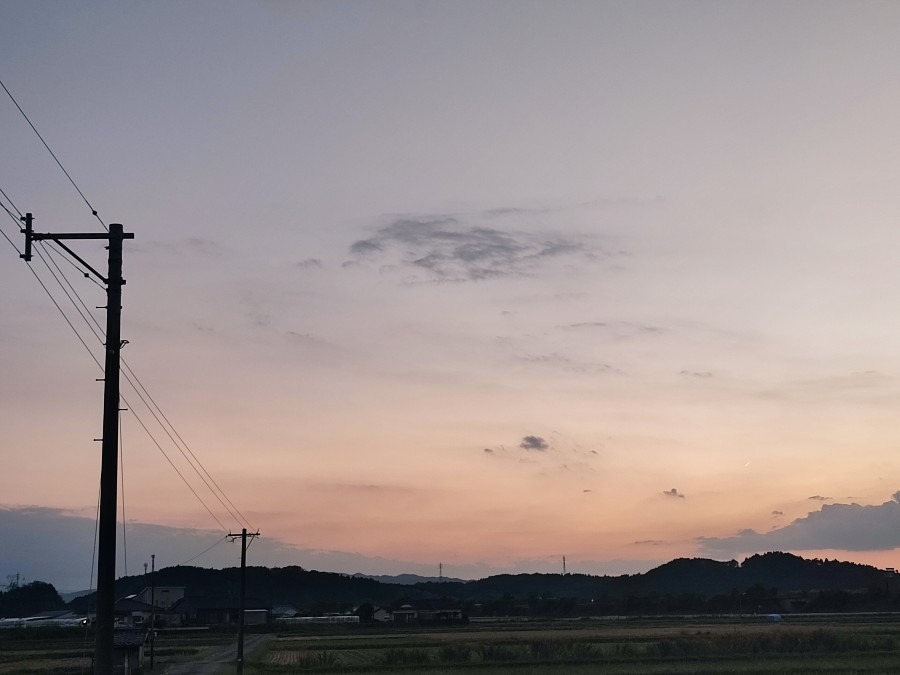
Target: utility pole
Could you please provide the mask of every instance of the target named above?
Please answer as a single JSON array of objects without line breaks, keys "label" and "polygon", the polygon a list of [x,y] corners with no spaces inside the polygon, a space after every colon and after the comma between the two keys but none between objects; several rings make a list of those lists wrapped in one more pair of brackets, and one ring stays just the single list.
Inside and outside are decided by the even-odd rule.
[{"label": "utility pole", "polygon": [[240,536],[242,545],[241,556],[240,589],[239,615],[238,622],[238,638],[236,668],[237,675],[242,675],[243,672],[244,632],[245,597],[246,583],[246,563],[247,537],[258,537],[260,532],[251,533],[248,535],[247,529],[243,528],[240,534],[227,533],[234,542]]},{"label": "utility pole", "polygon": [[[121,340],[121,291],[125,281],[122,277],[122,256],[123,240],[135,238],[133,233],[124,233],[122,224],[114,223],[110,224],[108,233],[34,233],[33,228],[33,216],[28,212],[24,217],[25,253],[20,256],[28,263],[32,257],[32,245],[33,241],[52,240],[107,286],[107,322],[106,329],[101,463],[97,592],[97,611],[94,674],[105,675],[112,672],[114,624],[117,498],[119,391]],[[108,240],[108,276],[103,276],[64,243],[63,240]]]},{"label": "utility pole", "polygon": [[156,613],[155,615],[156,606],[155,583],[155,554],[151,554],[151,617],[150,650],[150,671],[152,672],[154,665],[154,658],[155,636],[156,632],[155,623]]}]

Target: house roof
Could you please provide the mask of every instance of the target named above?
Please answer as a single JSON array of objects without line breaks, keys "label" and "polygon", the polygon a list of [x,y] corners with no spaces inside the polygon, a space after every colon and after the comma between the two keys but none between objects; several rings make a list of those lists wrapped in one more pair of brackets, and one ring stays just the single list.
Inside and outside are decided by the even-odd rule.
[{"label": "house roof", "polygon": [[113,636],[113,643],[114,647],[137,647],[144,643],[148,636],[148,632],[140,629],[115,629]]},{"label": "house roof", "polygon": [[125,597],[127,598],[122,598],[116,601],[115,606],[115,611],[126,611],[128,612],[141,611],[152,612],[152,605],[145,603],[132,597]]},{"label": "house roof", "polygon": [[[240,598],[230,597],[206,596],[208,597],[186,597],[181,599],[173,605],[172,611],[221,610],[232,610],[237,611],[240,606]],[[268,609],[267,604],[257,598],[248,598],[245,599],[245,610],[255,610]]]}]

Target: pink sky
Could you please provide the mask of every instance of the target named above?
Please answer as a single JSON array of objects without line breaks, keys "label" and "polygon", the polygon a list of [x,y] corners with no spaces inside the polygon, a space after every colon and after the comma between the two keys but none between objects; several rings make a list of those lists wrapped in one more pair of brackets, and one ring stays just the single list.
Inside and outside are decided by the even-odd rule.
[{"label": "pink sky", "polygon": [[[3,80],[106,221],[122,222],[136,237],[125,245],[124,356],[178,431],[253,527],[302,551],[330,551],[405,562],[514,569],[566,557],[599,572],[695,555],[738,556],[767,547],[891,566],[900,533],[897,407],[900,402],[900,278],[897,273],[900,156],[897,23],[900,7],[892,3],[790,3],[378,2],[165,3],[153,5],[14,3],[0,29]],[[101,396],[96,367],[11,247],[2,241],[0,357],[5,469],[0,475],[2,506],[33,505],[90,514],[96,502]],[[123,423],[126,519],[214,531],[242,526],[209,493],[126,383]],[[35,212],[37,230],[93,231],[98,225],[8,99],[0,102],[0,123],[8,132],[0,183],[9,209]],[[89,307],[103,305],[103,293],[56,257]],[[207,505],[199,504],[133,415],[138,414]],[[76,320],[46,267],[31,265]],[[105,252],[88,244],[78,250],[99,265]],[[16,224],[4,216],[3,232],[20,246]],[[98,341],[76,322],[96,354]]]}]

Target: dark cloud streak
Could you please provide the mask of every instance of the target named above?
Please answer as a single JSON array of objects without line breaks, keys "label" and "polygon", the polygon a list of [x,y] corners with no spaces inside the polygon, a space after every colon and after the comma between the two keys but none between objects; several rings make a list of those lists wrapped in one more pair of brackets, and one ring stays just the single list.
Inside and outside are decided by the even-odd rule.
[{"label": "dark cloud streak", "polygon": [[[532,274],[546,259],[586,255],[596,257],[599,252],[590,250],[585,242],[558,235],[528,233],[470,224],[455,216],[434,216],[418,218],[399,218],[379,229],[369,238],[358,240],[350,246],[350,253],[360,258],[387,257],[398,258],[401,266],[426,272],[434,281],[474,281],[507,276],[523,276]],[[514,213],[511,209],[503,213]]]},{"label": "dark cloud streak", "polygon": [[519,447],[526,450],[533,451],[546,451],[549,447],[548,443],[541,436],[526,435],[522,440]]}]

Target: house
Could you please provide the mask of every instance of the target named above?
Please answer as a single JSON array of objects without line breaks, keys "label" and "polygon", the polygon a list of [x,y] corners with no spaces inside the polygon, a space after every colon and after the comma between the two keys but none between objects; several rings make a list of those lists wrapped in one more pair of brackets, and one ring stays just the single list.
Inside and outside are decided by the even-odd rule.
[{"label": "house", "polygon": [[446,601],[426,601],[419,602],[416,606],[405,604],[392,612],[393,624],[437,624],[460,623],[466,620],[463,615],[462,609]]},{"label": "house", "polygon": [[[154,608],[141,600],[139,594],[133,594],[117,600],[114,606],[114,621],[117,626],[130,628],[149,627],[155,614],[155,623],[157,627],[164,626],[177,625],[181,623],[181,617],[170,609],[166,610],[159,607]],[[93,624],[96,620],[96,609],[88,612],[88,620]]]},{"label": "house", "polygon": [[165,610],[169,609],[180,600],[185,597],[185,587],[181,586],[158,586],[156,587],[145,587],[137,596],[138,599],[146,604],[153,605],[160,609]]},{"label": "house", "polygon": [[116,625],[131,628],[138,628],[149,625],[153,607],[137,599],[135,595],[131,595],[117,600],[114,606],[114,620]]},{"label": "house", "polygon": [[[240,599],[231,597],[184,597],[173,605],[171,611],[180,615],[182,624],[187,625],[223,625],[236,624],[240,615]],[[245,603],[244,623],[263,624],[267,622],[269,610],[265,603],[255,598],[246,598]]]},{"label": "house", "polygon": [[418,619],[418,612],[411,604],[405,604],[400,607],[392,611],[392,620],[394,624],[406,624],[417,623]]},{"label": "house", "polygon": [[374,609],[372,617],[374,621],[385,623],[390,623],[393,619],[391,609],[379,606]]}]

